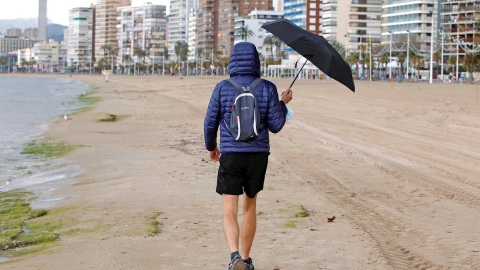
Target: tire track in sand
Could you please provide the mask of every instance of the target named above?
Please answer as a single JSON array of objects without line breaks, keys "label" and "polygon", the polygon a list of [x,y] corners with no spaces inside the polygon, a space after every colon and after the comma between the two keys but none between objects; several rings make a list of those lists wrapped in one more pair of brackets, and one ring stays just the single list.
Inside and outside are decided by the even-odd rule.
[{"label": "tire track in sand", "polygon": [[[351,195],[348,188],[333,176],[313,172],[309,170],[302,170],[302,174],[306,174],[305,177],[316,179],[315,189],[321,194],[326,188],[330,191],[327,196],[338,205],[346,210],[354,222],[366,232],[377,245],[379,259],[394,269],[428,269],[432,267],[439,269],[444,269],[443,265],[437,265],[425,258],[420,247],[429,236],[421,232],[428,231],[423,225],[396,215],[390,212],[382,210],[377,201],[359,198]],[[361,145],[353,143],[348,143],[337,137],[317,130],[313,127],[295,121],[295,125],[308,134],[313,134],[312,138],[343,152],[350,158],[366,163],[395,178],[411,182],[415,185],[422,184],[432,192],[476,208],[480,200],[480,192],[476,184],[465,181],[459,181],[467,185],[461,189],[454,184],[449,183],[450,179],[444,178],[450,176],[443,171],[437,171],[436,174],[442,176],[441,179],[426,174],[395,161],[396,159],[385,153],[385,149],[379,149],[372,145]],[[470,257],[471,265],[478,265],[477,259]],[[296,162],[300,168],[306,164]]]}]

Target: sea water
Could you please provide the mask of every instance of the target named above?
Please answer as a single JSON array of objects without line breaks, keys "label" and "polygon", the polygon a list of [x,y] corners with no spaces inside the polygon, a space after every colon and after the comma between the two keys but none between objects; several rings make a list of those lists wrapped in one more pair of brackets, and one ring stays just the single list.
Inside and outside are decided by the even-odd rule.
[{"label": "sea water", "polygon": [[6,191],[19,188],[34,192],[40,197],[35,203],[35,207],[47,207],[52,205],[55,201],[67,198],[51,194],[61,186],[71,185],[75,176],[83,172],[81,168],[62,158],[45,159],[26,155],[21,153],[25,146],[33,140],[42,140],[41,136],[48,128],[51,123],[79,109],[81,105],[77,97],[90,90],[89,86],[74,80],[45,77],[30,77],[0,76],[0,191]]}]

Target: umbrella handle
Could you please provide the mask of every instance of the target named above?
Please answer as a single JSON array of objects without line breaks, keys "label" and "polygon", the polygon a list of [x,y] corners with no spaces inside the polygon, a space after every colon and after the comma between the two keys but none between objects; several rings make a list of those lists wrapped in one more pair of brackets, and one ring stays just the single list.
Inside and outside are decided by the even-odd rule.
[{"label": "umbrella handle", "polygon": [[298,77],[299,74],[302,70],[304,66],[308,61],[308,59],[307,59],[302,66],[296,75],[293,81],[290,86],[290,88],[291,88]]}]

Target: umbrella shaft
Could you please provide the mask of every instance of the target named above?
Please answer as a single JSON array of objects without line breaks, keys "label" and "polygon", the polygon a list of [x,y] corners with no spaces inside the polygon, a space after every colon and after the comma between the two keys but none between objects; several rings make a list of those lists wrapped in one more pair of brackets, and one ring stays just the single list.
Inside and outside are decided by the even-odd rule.
[{"label": "umbrella shaft", "polygon": [[306,60],[300,69],[297,73],[293,81],[290,86],[290,88],[291,88],[298,77],[300,73],[303,69],[304,66],[308,60]]}]

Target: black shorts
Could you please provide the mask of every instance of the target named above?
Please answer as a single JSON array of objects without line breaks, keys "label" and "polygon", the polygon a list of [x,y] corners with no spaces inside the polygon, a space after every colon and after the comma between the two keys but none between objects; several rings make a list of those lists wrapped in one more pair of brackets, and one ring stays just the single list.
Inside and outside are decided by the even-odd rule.
[{"label": "black shorts", "polygon": [[216,192],[220,194],[240,195],[245,192],[248,197],[254,198],[257,193],[263,189],[265,176],[267,168],[269,152],[262,152],[258,153],[233,153],[221,154],[219,164]]}]

